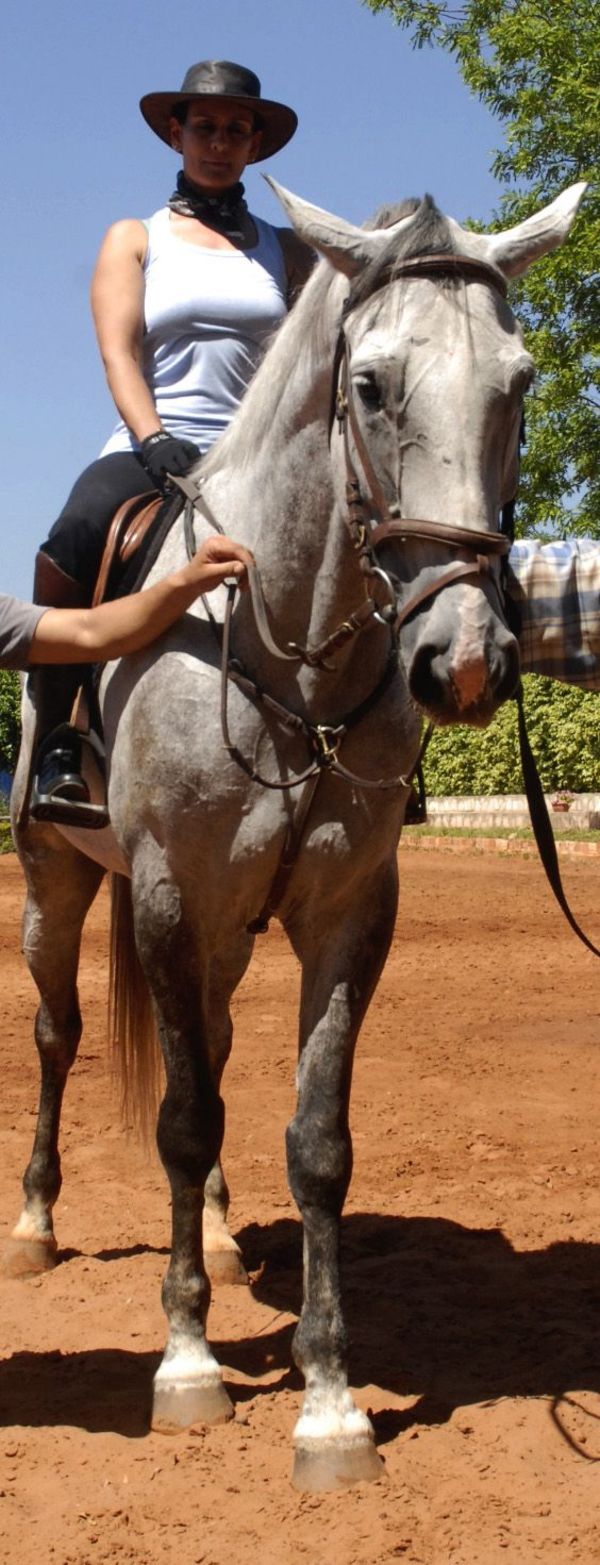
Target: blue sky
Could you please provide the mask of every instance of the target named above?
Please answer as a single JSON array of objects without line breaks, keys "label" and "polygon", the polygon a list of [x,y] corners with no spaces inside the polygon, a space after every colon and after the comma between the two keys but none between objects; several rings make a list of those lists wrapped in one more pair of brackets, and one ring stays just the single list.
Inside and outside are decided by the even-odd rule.
[{"label": "blue sky", "polygon": [[[263,167],[296,192],[359,223],[382,202],[430,190],[441,208],[456,217],[490,218],[499,193],[489,167],[502,133],[488,112],[468,94],[452,61],[432,50],[415,53],[386,13],[374,16],[354,0],[185,0],[2,0],[2,56],[0,64],[1,194],[4,228],[0,267],[0,337],[4,362],[0,393],[3,464],[4,536],[1,589],[29,597],[34,556],[78,472],[97,455],[112,426],[113,414],[90,324],[87,288],[104,229],[116,218],[147,215],[165,203],[174,185],[178,159],[147,129],[136,105],[144,92],[178,89],[188,65],[201,58],[230,58],[252,67],[261,78],[264,95],[293,104],[301,124],[293,142]],[[255,168],[245,178],[250,207],[277,223],[281,211]]]}]

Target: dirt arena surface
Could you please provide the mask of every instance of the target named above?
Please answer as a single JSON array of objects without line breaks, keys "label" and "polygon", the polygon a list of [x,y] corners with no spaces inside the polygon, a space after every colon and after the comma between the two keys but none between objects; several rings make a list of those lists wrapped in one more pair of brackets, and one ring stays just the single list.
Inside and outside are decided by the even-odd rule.
[{"label": "dirt arena surface", "polygon": [[[147,1432],[151,1381],[165,1342],[159,1288],[167,1262],[169,1206],[161,1166],[124,1137],[112,1094],[104,1048],[107,899],[101,896],[88,921],[80,978],[86,1029],[67,1096],[62,1147],[64,1182],[56,1217],[62,1264],[30,1282],[1,1279],[0,1446],[0,1560],[22,1564],[247,1565],[379,1565],[398,1560],[417,1565],[600,1561],[600,1418],[599,965],[576,941],[555,911],[535,859],[420,850],[401,846],[402,910],[391,955],[359,1045],[352,1109],[355,1169],[343,1230],[352,1381],[360,1406],[372,1410],[386,1477],[343,1493],[303,1497],[290,1488],[291,1437],[301,1398],[299,1378],[290,1368],[290,1340],[300,1299],[300,1231],[285,1179],[282,1132],[293,1108],[297,969],[278,926],[262,941],[236,1003],[237,1039],[227,1078],[226,1166],[232,1190],[231,1219],[252,1276],[251,1289],[215,1288],[209,1331],[237,1409],[233,1424],[170,1438]],[[30,1034],[36,996],[19,954],[20,869],[12,856],[0,861],[0,932],[3,986],[0,1223],[7,1236],[20,1208],[19,1183],[31,1144],[38,1071]],[[568,863],[562,871],[583,923],[598,936],[598,861]]]}]

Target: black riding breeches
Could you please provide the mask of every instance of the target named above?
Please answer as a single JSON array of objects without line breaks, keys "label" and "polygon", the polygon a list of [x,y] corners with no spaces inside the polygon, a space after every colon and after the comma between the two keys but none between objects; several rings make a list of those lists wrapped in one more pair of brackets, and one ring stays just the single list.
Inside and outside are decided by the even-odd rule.
[{"label": "black riding breeches", "polygon": [[134,452],[127,451],[108,454],[92,463],[78,478],[59,517],[51,529],[48,539],[41,546],[41,551],[51,557],[65,573],[84,588],[87,601],[91,601],[111,520],[120,505],[139,494],[152,492],[155,487]]}]

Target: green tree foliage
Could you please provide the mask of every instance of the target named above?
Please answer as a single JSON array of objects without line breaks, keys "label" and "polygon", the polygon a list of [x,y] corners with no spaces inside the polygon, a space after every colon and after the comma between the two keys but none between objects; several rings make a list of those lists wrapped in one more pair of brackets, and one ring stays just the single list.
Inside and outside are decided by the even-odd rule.
[{"label": "green tree foliage", "polygon": [[557,253],[539,262],[514,287],[511,295],[539,373],[527,410],[528,435],[518,509],[519,532],[540,536],[578,534],[600,538],[600,401],[597,381],[600,310],[597,267],[600,250],[600,0],[463,0],[462,5],[431,0],[363,0],[373,12],[388,11],[400,27],[411,32],[414,45],[436,44],[454,56],[465,82],[503,123],[504,145],[495,156],[493,171],[506,186],[494,228],[512,226],[574,182],[584,179],[592,182],[569,240]]},{"label": "green tree foliage", "polygon": [[13,772],[16,764],[20,740],[20,711],[21,695],[18,675],[12,672],[0,670],[0,770]]},{"label": "green tree foliage", "polygon": [[[545,791],[568,788],[575,792],[594,792],[600,786],[600,730],[597,693],[583,691],[537,676],[526,676],[524,680],[524,705],[529,737]],[[432,797],[451,794],[472,796],[523,792],[515,702],[504,704],[486,731],[464,727],[436,728],[425,758],[426,789]]]}]

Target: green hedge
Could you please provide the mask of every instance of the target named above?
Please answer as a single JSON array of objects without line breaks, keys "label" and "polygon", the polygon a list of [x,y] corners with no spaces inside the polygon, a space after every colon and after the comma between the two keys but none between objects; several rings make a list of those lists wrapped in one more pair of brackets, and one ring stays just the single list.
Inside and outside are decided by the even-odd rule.
[{"label": "green hedge", "polygon": [[20,740],[20,711],[21,697],[19,676],[13,672],[0,670],[0,770],[11,772],[15,769]]},{"label": "green hedge", "polygon": [[[524,679],[524,705],[530,741],[545,791],[568,788],[575,792],[600,791],[600,704],[597,693],[583,691],[532,674]],[[427,791],[431,797],[447,795],[484,795],[523,792],[517,726],[516,703],[512,700],[503,706],[486,730],[461,727],[435,729],[428,749],[424,766]]]}]

